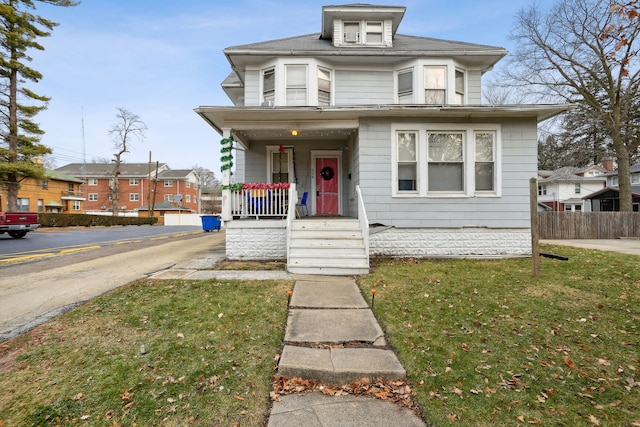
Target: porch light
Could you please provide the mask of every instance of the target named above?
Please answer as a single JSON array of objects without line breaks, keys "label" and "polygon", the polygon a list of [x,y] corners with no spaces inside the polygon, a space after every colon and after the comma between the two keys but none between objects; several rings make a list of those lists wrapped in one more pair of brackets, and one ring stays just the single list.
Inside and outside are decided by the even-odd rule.
[{"label": "porch light", "polygon": [[298,131],[296,130],[292,130],[291,133],[292,136],[296,136],[298,135]]}]

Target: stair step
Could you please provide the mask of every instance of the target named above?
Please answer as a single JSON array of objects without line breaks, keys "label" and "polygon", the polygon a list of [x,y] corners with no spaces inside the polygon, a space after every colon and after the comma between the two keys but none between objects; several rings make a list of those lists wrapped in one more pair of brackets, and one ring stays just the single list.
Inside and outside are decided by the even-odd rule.
[{"label": "stair step", "polygon": [[286,345],[280,359],[278,373],[284,377],[300,377],[320,381],[326,384],[346,384],[360,379],[364,377],[371,379],[382,378],[390,381],[395,380],[403,380],[406,376],[406,372],[392,350],[371,348],[311,348]]},{"label": "stair step", "polygon": [[347,267],[343,266],[338,267],[334,266],[308,266],[300,265],[294,266],[288,265],[287,270],[290,274],[311,275],[319,275],[342,276],[364,275],[369,273],[369,267],[367,266],[358,267],[350,266]]}]

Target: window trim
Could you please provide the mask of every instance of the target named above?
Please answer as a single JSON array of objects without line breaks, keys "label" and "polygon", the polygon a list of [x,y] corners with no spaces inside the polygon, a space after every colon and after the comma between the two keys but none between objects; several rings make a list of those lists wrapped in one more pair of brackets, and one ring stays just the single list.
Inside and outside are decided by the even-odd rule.
[{"label": "window trim", "polygon": [[135,202],[139,201],[139,194],[137,193],[130,193],[129,196],[129,201],[131,202]]},{"label": "window trim", "polygon": [[[285,69],[285,77],[284,84],[285,100],[284,105],[297,107],[302,106],[310,106],[309,91],[309,63],[289,63],[284,65]],[[289,78],[289,70],[294,67],[299,68],[304,68],[304,77],[305,79],[304,86],[296,86],[290,85]],[[290,90],[300,90],[304,89],[304,100],[302,104],[296,103],[289,103],[289,97],[288,95]],[[317,69],[317,65],[315,68]]]},{"label": "window trim", "polygon": [[[491,198],[502,197],[502,155],[501,150],[502,146],[501,125],[497,124],[446,123],[440,124],[406,123],[394,123],[391,127],[391,181],[392,197],[407,198]],[[430,132],[463,132],[463,151],[464,191],[451,192],[447,191],[428,191],[428,140],[426,135]],[[475,132],[484,132],[490,131],[494,132],[494,191],[475,191]],[[398,191],[398,174],[397,170],[398,160],[398,132],[417,132],[416,148],[418,167],[418,176],[416,185],[417,191]]]},{"label": "window trim", "polygon": [[98,193],[89,193],[88,196],[88,201],[93,202],[97,202],[98,200]]},{"label": "window trim", "polygon": [[[416,75],[414,67],[408,67],[396,71],[395,85],[396,85],[395,89],[396,103],[399,104],[415,104],[415,85],[416,87],[415,77]],[[409,96],[408,102],[402,102],[400,98],[401,98],[400,85],[400,74],[411,74],[411,87],[409,91],[403,93],[404,96]]]},{"label": "window trim", "polygon": [[139,186],[139,178],[129,178],[129,185],[132,186]]}]

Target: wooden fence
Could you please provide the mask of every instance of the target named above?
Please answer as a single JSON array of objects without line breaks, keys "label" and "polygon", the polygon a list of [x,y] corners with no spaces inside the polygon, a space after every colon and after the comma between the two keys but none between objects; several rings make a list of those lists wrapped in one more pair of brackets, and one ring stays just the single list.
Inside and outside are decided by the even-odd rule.
[{"label": "wooden fence", "polygon": [[538,222],[540,234],[540,239],[614,239],[624,237],[640,237],[640,212],[561,212],[546,212],[538,212]]}]

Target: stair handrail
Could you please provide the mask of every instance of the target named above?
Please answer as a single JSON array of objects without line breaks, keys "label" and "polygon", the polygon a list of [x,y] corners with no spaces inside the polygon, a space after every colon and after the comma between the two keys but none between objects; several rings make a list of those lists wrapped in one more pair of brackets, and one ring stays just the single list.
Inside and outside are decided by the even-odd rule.
[{"label": "stair handrail", "polygon": [[360,185],[356,185],[356,190],[358,202],[358,217],[360,228],[361,230],[365,248],[367,267],[369,264],[369,225],[365,205],[363,199],[361,190],[359,186]]},{"label": "stair handrail", "polygon": [[296,185],[295,183],[291,183],[289,189],[288,208],[286,220],[286,243],[287,265],[289,265],[290,244],[292,223],[296,216],[296,206],[298,199]]}]

